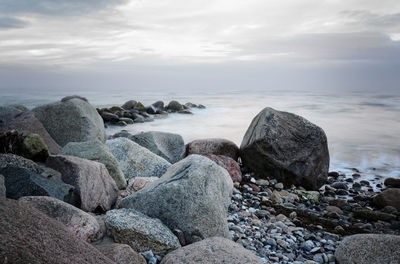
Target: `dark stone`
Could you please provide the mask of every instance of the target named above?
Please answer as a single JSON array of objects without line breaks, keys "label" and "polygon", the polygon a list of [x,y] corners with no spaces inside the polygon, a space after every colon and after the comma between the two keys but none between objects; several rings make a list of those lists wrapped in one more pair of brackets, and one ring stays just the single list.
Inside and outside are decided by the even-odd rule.
[{"label": "dark stone", "polygon": [[270,177],[274,178],[288,186],[292,184],[315,190],[319,189],[326,181],[328,176],[329,162],[329,154],[326,135],[322,129],[303,118],[297,115],[291,113],[278,111],[267,107],[260,112],[252,121],[243,139],[240,149],[240,154],[243,164],[251,169],[259,175],[265,178]]},{"label": "dark stone", "polygon": [[336,189],[338,189],[347,190],[348,188],[347,184],[343,182],[336,182],[330,185],[332,186],[332,187]]},{"label": "dark stone", "polygon": [[336,178],[340,177],[339,176],[339,173],[335,171],[331,171],[333,172],[329,172],[328,175],[329,176]]},{"label": "dark stone", "polygon": [[101,113],[101,116],[104,122],[113,123],[117,123],[119,121],[119,117],[116,115],[108,112],[105,112]]},{"label": "dark stone", "polygon": [[67,96],[61,99],[61,102],[67,102],[69,100],[74,99],[78,99],[82,100],[86,102],[88,102],[88,100],[84,97],[82,97],[77,95],[73,95],[71,96]]},{"label": "dark stone", "polygon": [[69,203],[73,204],[75,198],[73,194],[74,190],[74,187],[68,184],[62,183],[52,179],[46,178],[40,175],[28,170],[28,169],[10,165],[0,170],[0,174],[4,175],[6,190],[7,190],[6,195],[8,198],[17,199],[24,196],[50,196]]},{"label": "dark stone", "polygon": [[177,112],[183,110],[183,106],[177,101],[174,100],[172,101],[168,104],[167,109],[173,112]]},{"label": "dark stone", "polygon": [[384,184],[385,186],[389,186],[395,188],[400,188],[400,179],[392,178],[387,178],[386,180],[385,178]]},{"label": "dark stone", "polygon": [[121,106],[124,109],[129,110],[134,109],[137,104],[137,101],[133,100],[130,100],[126,102]]}]

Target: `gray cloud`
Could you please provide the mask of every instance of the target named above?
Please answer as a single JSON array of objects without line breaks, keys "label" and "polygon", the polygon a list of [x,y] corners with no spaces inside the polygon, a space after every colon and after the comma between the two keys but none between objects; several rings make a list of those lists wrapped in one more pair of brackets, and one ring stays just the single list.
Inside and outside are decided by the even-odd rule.
[{"label": "gray cloud", "polygon": [[17,18],[4,16],[0,16],[0,29],[20,28],[21,28],[27,25],[28,24],[24,21]]},{"label": "gray cloud", "polygon": [[346,17],[351,18],[356,20],[356,21],[352,23],[362,23],[366,26],[378,28],[385,28],[383,29],[395,28],[400,27],[400,13],[384,14],[380,14],[374,13],[370,11],[360,10],[354,10],[352,11],[343,11],[342,14]]},{"label": "gray cloud", "polygon": [[0,13],[7,14],[32,14],[59,15],[76,15],[83,14],[105,8],[109,6],[120,4],[126,2],[126,0],[0,0]]}]

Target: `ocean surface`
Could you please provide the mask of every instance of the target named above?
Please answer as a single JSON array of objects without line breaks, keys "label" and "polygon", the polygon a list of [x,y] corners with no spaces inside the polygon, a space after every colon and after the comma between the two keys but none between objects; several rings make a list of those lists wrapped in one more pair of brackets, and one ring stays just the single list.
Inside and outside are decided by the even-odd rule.
[{"label": "ocean surface", "polygon": [[358,169],[365,179],[374,179],[378,182],[387,177],[400,177],[400,94],[358,93],[331,93],[280,91],[253,91],[192,93],[188,94],[165,92],[138,93],[134,91],[106,92],[84,92],[78,91],[61,93],[57,92],[27,92],[9,91],[1,93],[0,104],[6,104],[21,103],[30,108],[42,104],[59,100],[65,95],[78,94],[86,97],[95,107],[103,107],[117,105],[121,105],[126,101],[132,99],[142,102],[146,105],[162,99],[166,104],[173,99],[182,103],[191,102],[207,106],[205,110],[193,109],[194,115],[172,114],[163,119],[157,119],[153,122],[130,125],[126,127],[107,127],[107,133],[112,134],[124,129],[132,133],[138,133],[142,131],[163,131],[181,134],[186,142],[196,139],[215,137],[230,139],[240,146],[243,137],[254,116],[258,114],[264,107],[271,107],[279,110],[291,112],[303,117],[323,128],[327,134],[331,161],[330,170],[335,170],[350,174],[354,172],[354,168]]}]

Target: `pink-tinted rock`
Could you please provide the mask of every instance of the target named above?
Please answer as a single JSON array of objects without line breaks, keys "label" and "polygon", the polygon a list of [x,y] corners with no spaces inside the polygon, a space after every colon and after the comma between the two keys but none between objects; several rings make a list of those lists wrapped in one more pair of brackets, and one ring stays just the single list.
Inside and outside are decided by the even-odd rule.
[{"label": "pink-tinted rock", "polygon": [[60,172],[62,176],[62,180],[66,183],[73,185],[75,188],[75,193],[80,200],[76,205],[85,211],[92,212],[102,212],[110,210],[115,203],[118,196],[118,189],[116,183],[109,174],[104,164],[97,162],[72,156],[62,155],[55,156],[51,156],[48,158],[46,163],[48,167],[52,168]]},{"label": "pink-tinted rock", "polygon": [[239,164],[234,160],[231,158],[226,156],[209,154],[206,154],[202,156],[204,156],[215,162],[220,166],[227,170],[232,179],[233,182],[241,182],[242,180],[242,175]]},{"label": "pink-tinted rock", "polygon": [[195,154],[210,154],[227,156],[237,161],[239,154],[239,149],[237,145],[231,141],[225,139],[215,138],[208,139],[194,140],[186,145],[186,155]]},{"label": "pink-tinted rock", "polygon": [[116,204],[116,206],[117,208],[121,199],[126,197],[142,189],[147,186],[152,182],[158,179],[160,179],[156,177],[138,177],[134,179],[133,179],[129,182],[127,187],[125,190],[121,191],[118,198]]},{"label": "pink-tinted rock", "polygon": [[18,113],[11,113],[6,115],[0,116],[0,132],[5,132],[11,130],[16,130],[21,133],[25,135],[32,134],[37,134],[41,136],[47,146],[49,150],[52,154],[56,154],[60,152],[60,147],[54,140],[50,135],[43,125],[35,116],[33,112],[22,112]]},{"label": "pink-tinted rock", "polygon": [[100,234],[100,226],[95,218],[89,214],[73,206],[55,198],[46,196],[26,196],[20,198],[19,201],[29,206],[37,209],[48,216],[62,223],[76,236],[84,241],[89,242],[96,241]]}]

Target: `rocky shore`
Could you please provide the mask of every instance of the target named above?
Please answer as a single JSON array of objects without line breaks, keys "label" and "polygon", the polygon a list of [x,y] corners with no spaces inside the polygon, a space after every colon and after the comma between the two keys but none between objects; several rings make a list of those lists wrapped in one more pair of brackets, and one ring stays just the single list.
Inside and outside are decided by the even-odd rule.
[{"label": "rocky shore", "polygon": [[191,114],[190,108],[205,108],[189,103],[183,105],[173,100],[166,106],[160,101],[146,107],[139,102],[131,100],[120,106],[97,110],[83,97],[71,96],[54,103],[37,107],[31,110],[19,105],[0,106],[0,263],[149,263],[153,264],[192,263],[400,263],[400,179],[390,178],[383,182],[378,175],[371,183],[363,179],[363,172],[353,167],[350,172],[329,171],[329,154],[326,134],[318,126],[295,114],[264,108],[251,122],[240,147],[226,139],[212,138],[185,142],[180,135],[155,131],[141,133],[133,135],[125,131],[107,136],[105,130],[107,124],[124,126],[132,123],[149,121],[169,113]]}]

